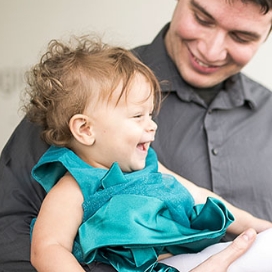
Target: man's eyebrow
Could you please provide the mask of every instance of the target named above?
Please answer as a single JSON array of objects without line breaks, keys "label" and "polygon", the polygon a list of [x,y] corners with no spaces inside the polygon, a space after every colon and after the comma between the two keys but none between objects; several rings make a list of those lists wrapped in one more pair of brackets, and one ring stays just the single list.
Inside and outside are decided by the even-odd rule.
[{"label": "man's eyebrow", "polygon": [[[256,33],[257,32],[245,31],[237,29],[236,31],[232,31],[232,32],[236,32],[238,34],[250,37],[252,40],[256,40],[260,39],[260,34]],[[191,0],[191,6],[196,9],[197,9],[207,16],[208,17],[213,20],[214,20],[214,18],[211,14],[207,12],[207,10],[194,0]]]},{"label": "man's eyebrow", "polygon": [[246,36],[250,38],[251,38],[252,41],[256,41],[260,39],[261,36],[257,33],[255,32],[251,32],[247,31],[235,30],[237,31],[232,31],[238,34]]},{"label": "man's eyebrow", "polygon": [[212,15],[205,10],[204,7],[203,7],[198,3],[194,0],[192,0],[191,3],[191,5],[192,7],[197,9],[203,13],[208,17],[211,19],[214,19]]}]

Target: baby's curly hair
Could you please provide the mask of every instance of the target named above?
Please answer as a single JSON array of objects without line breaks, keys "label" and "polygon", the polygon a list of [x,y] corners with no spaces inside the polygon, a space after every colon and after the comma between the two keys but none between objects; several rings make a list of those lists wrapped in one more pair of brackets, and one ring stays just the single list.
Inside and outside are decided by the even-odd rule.
[{"label": "baby's curly hair", "polygon": [[155,110],[158,110],[160,103],[160,86],[155,76],[149,68],[141,62],[128,50],[118,47],[110,46],[104,43],[98,38],[91,38],[87,36],[82,37],[72,37],[70,41],[66,44],[64,42],[53,40],[49,43],[47,51],[41,58],[40,62],[36,65],[26,74],[28,86],[26,89],[26,96],[30,101],[23,106],[28,119],[42,127],[42,138],[49,144],[60,146],[68,146],[72,138],[72,135],[69,129],[69,120],[73,115],[83,113],[89,101],[94,97],[101,99],[110,99],[113,92],[122,79],[123,88],[120,99],[122,95],[126,95],[129,90],[129,86],[136,73],[142,74],[150,84],[152,92],[148,95],[154,95],[155,106]]}]

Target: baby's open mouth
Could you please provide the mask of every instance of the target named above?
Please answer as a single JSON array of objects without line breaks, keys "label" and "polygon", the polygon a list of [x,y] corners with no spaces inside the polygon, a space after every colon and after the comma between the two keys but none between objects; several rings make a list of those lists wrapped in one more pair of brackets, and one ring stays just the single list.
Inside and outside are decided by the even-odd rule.
[{"label": "baby's open mouth", "polygon": [[137,148],[143,151],[144,151],[148,150],[149,144],[150,143],[139,143],[137,146]]}]

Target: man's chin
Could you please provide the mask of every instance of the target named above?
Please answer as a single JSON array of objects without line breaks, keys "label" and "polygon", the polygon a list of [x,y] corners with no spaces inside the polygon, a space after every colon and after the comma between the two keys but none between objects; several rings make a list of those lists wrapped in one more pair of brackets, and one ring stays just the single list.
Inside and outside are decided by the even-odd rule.
[{"label": "man's chin", "polygon": [[225,79],[215,79],[211,80],[207,79],[200,79],[196,77],[194,78],[189,78],[188,80],[184,79],[184,80],[186,83],[194,88],[200,89],[211,88],[215,87],[217,85],[222,83]]}]

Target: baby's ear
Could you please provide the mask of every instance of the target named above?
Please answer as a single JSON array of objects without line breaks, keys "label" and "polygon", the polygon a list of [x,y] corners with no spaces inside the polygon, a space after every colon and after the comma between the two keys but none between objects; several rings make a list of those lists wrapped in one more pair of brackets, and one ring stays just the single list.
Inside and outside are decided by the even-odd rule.
[{"label": "baby's ear", "polygon": [[70,129],[75,139],[82,144],[87,145],[91,145],[94,143],[95,139],[94,134],[92,130],[92,126],[90,120],[88,116],[81,114],[76,114],[70,119],[69,124]]}]

